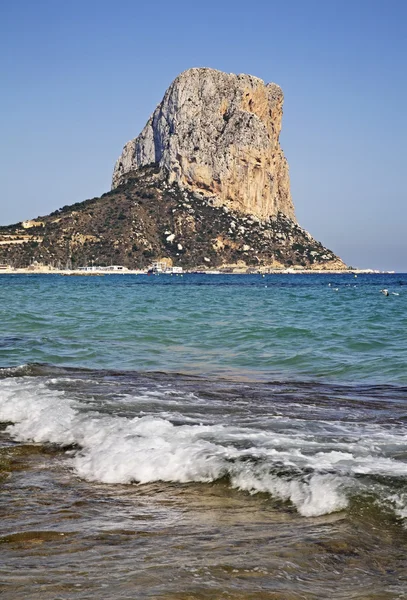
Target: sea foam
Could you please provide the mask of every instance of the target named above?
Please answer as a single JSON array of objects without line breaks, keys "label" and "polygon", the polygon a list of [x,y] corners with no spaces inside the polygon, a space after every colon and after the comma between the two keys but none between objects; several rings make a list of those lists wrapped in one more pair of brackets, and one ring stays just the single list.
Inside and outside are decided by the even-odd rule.
[{"label": "sea foam", "polygon": [[[377,440],[348,439],[348,452],[342,438],[328,444],[309,432],[283,433],[221,423],[208,424],[192,423],[175,424],[160,414],[132,417],[103,413],[68,396],[67,392],[57,391],[45,380],[24,377],[5,379],[0,382],[0,421],[14,423],[7,428],[8,435],[21,442],[50,443],[77,448],[69,460],[75,473],[86,480],[111,484],[145,483],[155,481],[178,482],[210,482],[223,478],[228,478],[232,487],[251,493],[267,493],[279,500],[291,502],[302,516],[311,517],[342,510],[347,507],[350,495],[360,489],[362,484],[356,476],[376,474],[380,475],[403,476],[407,473],[405,463],[374,452],[375,444],[400,442],[397,436],[376,427]],[[388,502],[398,516],[406,516],[406,498],[392,496]],[[338,450],[331,449],[336,442]]]}]

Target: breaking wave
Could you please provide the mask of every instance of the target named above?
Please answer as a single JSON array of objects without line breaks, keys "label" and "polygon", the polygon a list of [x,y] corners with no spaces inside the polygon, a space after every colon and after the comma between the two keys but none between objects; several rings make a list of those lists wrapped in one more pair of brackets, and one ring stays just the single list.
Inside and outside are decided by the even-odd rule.
[{"label": "breaking wave", "polygon": [[[157,481],[186,483],[191,482],[211,482],[226,478],[234,488],[251,493],[266,493],[278,501],[291,503],[302,516],[313,517],[346,509],[353,495],[376,489],[378,503],[384,503],[400,518],[407,518],[407,496],[391,489],[391,480],[407,476],[407,464],[396,456],[406,445],[405,437],[398,432],[379,426],[371,427],[369,439],[355,433],[355,423],[346,424],[327,440],[327,435],[303,428],[296,432],[258,428],[255,423],[245,426],[232,424],[220,415],[216,423],[195,422],[187,418],[181,423],[161,414],[130,417],[110,413],[82,402],[65,391],[54,389],[49,385],[52,380],[16,376],[0,381],[0,421],[10,423],[5,431],[16,441],[58,445],[63,448],[70,447],[69,462],[75,473],[86,480],[111,484],[147,483]],[[383,478],[388,478],[390,483],[383,485]],[[391,456],[389,448],[398,449]],[[375,477],[382,479],[375,483]]]}]

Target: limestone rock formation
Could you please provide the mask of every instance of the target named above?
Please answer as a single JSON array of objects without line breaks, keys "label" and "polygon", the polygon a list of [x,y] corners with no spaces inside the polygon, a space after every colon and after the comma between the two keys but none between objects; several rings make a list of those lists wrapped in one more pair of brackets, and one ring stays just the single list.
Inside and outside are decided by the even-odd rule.
[{"label": "limestone rock formation", "polygon": [[146,268],[155,260],[166,260],[187,270],[258,271],[287,268],[324,270],[345,269],[346,265],[330,250],[324,247],[296,222],[290,192],[287,163],[279,144],[283,97],[280,87],[248,75],[232,75],[209,69],[191,69],[181,74],[169,88],[139,137],[127,144],[115,167],[112,190],[101,196],[63,207],[46,216],[0,228],[0,263],[24,268],[34,262],[57,266],[122,265],[131,268]]},{"label": "limestone rock formation", "polygon": [[114,170],[112,189],[123,183],[128,173],[147,165],[156,164],[171,183],[177,183],[181,188],[210,197],[211,201],[242,213],[252,214],[264,220],[281,212],[295,222],[294,209],[290,193],[288,166],[279,143],[282,116],[283,94],[281,88],[273,83],[265,84],[261,79],[248,75],[229,74],[206,68],[192,68],[179,75],[170,86],[140,135],[126,144]]}]

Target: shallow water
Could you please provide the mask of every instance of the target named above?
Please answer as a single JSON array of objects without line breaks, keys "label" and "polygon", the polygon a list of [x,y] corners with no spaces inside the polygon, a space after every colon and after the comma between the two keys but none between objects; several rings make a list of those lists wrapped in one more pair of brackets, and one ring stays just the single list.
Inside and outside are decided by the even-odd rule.
[{"label": "shallow water", "polygon": [[[177,277],[109,276],[104,277],[0,276],[1,321],[0,420],[0,510],[2,515],[0,585],[4,598],[79,599],[91,598],[240,599],[342,598],[369,599],[405,598],[407,594],[407,437],[405,310],[407,277],[399,275],[346,276],[191,276]],[[384,286],[391,292],[387,298],[379,292]]]}]

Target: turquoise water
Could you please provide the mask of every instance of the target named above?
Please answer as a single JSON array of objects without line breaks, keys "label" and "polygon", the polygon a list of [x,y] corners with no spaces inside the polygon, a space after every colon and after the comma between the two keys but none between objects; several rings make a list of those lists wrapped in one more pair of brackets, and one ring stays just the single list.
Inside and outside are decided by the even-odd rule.
[{"label": "turquoise water", "polygon": [[232,600],[385,600],[407,597],[407,355],[406,328],[407,275],[385,274],[347,275],[259,275],[110,276],[0,275],[0,551],[0,591],[5,600],[79,600],[99,599]]},{"label": "turquoise water", "polygon": [[[288,377],[304,379],[405,383],[407,379],[406,363],[407,295],[407,277],[399,275],[325,275],[216,276],[186,275],[182,277],[154,276],[63,277],[59,276],[2,276],[0,280],[1,329],[0,365],[11,366],[34,362],[91,368],[177,371],[185,373],[209,373],[251,378]],[[388,287],[390,294],[387,298],[379,292]]]}]

